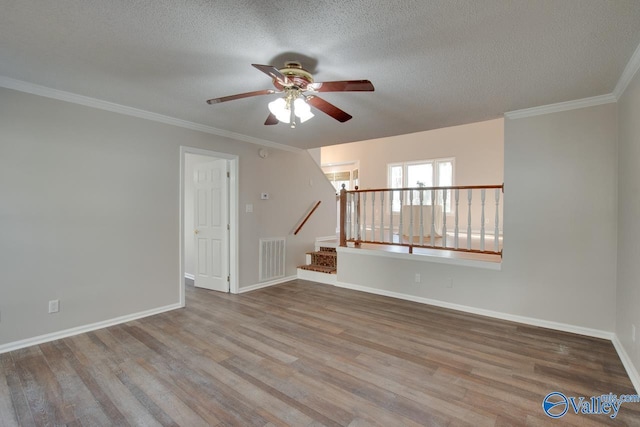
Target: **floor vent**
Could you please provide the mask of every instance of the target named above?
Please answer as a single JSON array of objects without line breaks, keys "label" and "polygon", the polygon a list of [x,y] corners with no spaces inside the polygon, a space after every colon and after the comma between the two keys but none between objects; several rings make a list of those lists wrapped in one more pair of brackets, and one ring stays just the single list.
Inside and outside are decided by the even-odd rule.
[{"label": "floor vent", "polygon": [[259,246],[259,282],[285,277],[285,238],[266,238],[264,239],[260,239]]}]

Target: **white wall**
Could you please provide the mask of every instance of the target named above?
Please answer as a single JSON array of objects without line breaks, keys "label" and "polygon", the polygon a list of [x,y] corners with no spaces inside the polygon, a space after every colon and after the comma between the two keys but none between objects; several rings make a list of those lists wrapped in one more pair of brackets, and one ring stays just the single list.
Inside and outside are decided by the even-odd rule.
[{"label": "white wall", "polygon": [[[602,331],[613,332],[615,328],[616,288],[616,163],[616,105],[609,104],[588,108],[513,120],[505,120],[504,167],[505,192],[504,219],[504,254],[501,271],[496,271],[418,261],[409,261],[340,253],[338,281],[490,311]],[[421,273],[422,283],[414,284],[414,273]],[[450,278],[454,284],[452,288],[445,287]]]},{"label": "white wall", "polygon": [[504,119],[488,121],[428,131],[332,146],[322,147],[321,152],[322,164],[336,163],[350,161],[360,161],[360,188],[387,188],[387,164],[392,163],[450,157],[456,157],[456,167],[454,181],[454,185],[486,185],[501,184],[503,180],[504,146]]},{"label": "white wall", "polygon": [[[636,73],[634,78],[619,101],[618,106],[619,143],[618,186],[618,248],[616,333],[625,350],[638,372],[640,371],[640,182],[640,73]],[[632,342],[631,325],[636,325],[636,341]]]},{"label": "white wall", "polygon": [[[263,236],[288,236],[287,275],[296,275],[295,264],[304,261],[304,251],[313,248],[314,237],[332,234],[335,221],[334,192],[315,163],[306,152],[298,153],[273,150],[266,160],[258,156],[259,146],[173,126],[5,89],[0,89],[0,346],[17,341],[179,303],[179,189],[180,145],[239,155],[240,213],[239,217],[240,289],[255,285],[258,280],[258,237]],[[298,237],[288,235],[313,200],[324,200],[321,208]],[[47,301],[60,299],[60,313],[47,315]],[[271,192],[272,200],[260,202],[260,191]],[[254,214],[244,214],[245,203],[254,203]]]},{"label": "white wall", "polygon": [[[455,157],[454,185],[498,185],[503,183],[504,157],[504,119],[497,119],[488,121],[372,140],[325,147],[321,148],[321,160],[323,165],[355,161],[359,161],[359,189],[388,187],[387,167],[389,163],[407,162],[440,158]],[[480,195],[475,191],[472,207],[472,229],[479,233],[481,226],[481,213],[482,207],[478,200]],[[494,194],[488,191],[487,198],[488,212],[493,212],[485,216],[485,225],[487,229],[494,230]],[[459,224],[467,224],[466,196],[461,194],[460,213]],[[447,224],[454,224],[453,210],[447,217]],[[375,217],[380,219],[380,210],[376,208]],[[501,220],[499,226],[501,232],[503,228]],[[389,219],[385,217],[385,222],[389,224]],[[397,217],[393,222],[399,224]]]},{"label": "white wall", "polygon": [[[316,237],[335,235],[336,211],[335,191],[322,172],[320,168],[306,151],[300,154],[276,150],[269,150],[269,157],[262,159],[255,155],[256,160],[247,165],[242,158],[240,163],[241,174],[248,174],[240,183],[240,241],[241,277],[245,275],[241,288],[258,282],[258,244],[260,238],[277,237],[286,237],[286,275],[293,276],[297,275],[296,267],[305,263],[305,252],[313,250]],[[299,233],[294,236],[295,228],[318,200],[321,204]],[[245,213],[247,203],[253,204],[253,213]],[[260,195],[264,192],[269,193],[269,200],[261,200]]]}]

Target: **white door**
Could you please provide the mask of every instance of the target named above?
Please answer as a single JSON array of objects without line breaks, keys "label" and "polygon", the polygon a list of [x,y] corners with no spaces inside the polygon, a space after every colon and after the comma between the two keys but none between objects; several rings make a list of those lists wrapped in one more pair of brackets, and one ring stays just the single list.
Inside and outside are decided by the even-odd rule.
[{"label": "white door", "polygon": [[195,192],[195,216],[194,220],[195,246],[195,266],[194,283],[196,287],[225,292],[229,292],[229,214],[228,191],[229,185],[227,160],[222,159],[207,163],[197,165],[194,172]]}]

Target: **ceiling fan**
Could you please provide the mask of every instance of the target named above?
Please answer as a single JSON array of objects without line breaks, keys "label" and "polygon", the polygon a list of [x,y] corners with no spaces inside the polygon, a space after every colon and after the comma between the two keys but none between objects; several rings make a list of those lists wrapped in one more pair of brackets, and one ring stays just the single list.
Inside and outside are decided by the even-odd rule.
[{"label": "ceiling fan", "polygon": [[283,93],[285,96],[269,103],[270,113],[264,125],[274,125],[280,122],[289,123],[293,129],[298,119],[301,124],[313,116],[310,106],[332,117],[340,122],[345,122],[353,118],[349,114],[332,104],[317,96],[316,93],[329,92],[374,91],[374,85],[368,80],[353,80],[322,82],[314,82],[312,74],[305,70],[299,62],[292,61],[285,63],[284,68],[279,69],[270,65],[251,64],[251,65],[272,78],[275,89],[269,89],[249,92],[206,100],[207,104],[215,104],[233,100],[263,95]]}]

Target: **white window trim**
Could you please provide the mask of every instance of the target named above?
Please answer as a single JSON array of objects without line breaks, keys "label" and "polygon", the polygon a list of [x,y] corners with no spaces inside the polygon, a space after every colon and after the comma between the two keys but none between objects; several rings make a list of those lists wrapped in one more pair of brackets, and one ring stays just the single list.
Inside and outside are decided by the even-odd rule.
[{"label": "white window trim", "polygon": [[387,164],[387,178],[388,188],[392,188],[391,177],[391,167],[400,166],[403,168],[403,183],[402,188],[411,188],[416,186],[414,185],[407,185],[406,178],[407,180],[407,166],[412,165],[416,165],[430,163],[434,164],[433,170],[435,186],[441,186],[437,182],[437,164],[441,162],[452,162],[452,182],[451,186],[455,186],[456,170],[456,166],[455,157],[444,157],[440,158],[436,158],[417,161],[397,162]]},{"label": "white window trim", "polygon": [[[402,178],[403,182],[401,188],[409,188],[418,187],[415,185],[408,185],[407,180],[408,173],[407,172],[408,166],[415,165],[426,164],[431,163],[433,166],[433,174],[432,179],[435,184],[432,186],[437,187],[441,186],[438,179],[438,163],[447,162],[451,162],[452,166],[452,181],[451,186],[455,186],[456,170],[455,157],[444,157],[440,158],[436,158],[424,160],[403,162],[396,162],[387,164],[387,182],[388,188],[392,188],[392,182],[391,169],[394,167],[402,167]],[[451,214],[448,210],[446,214]],[[396,214],[398,211],[394,211]]]}]

